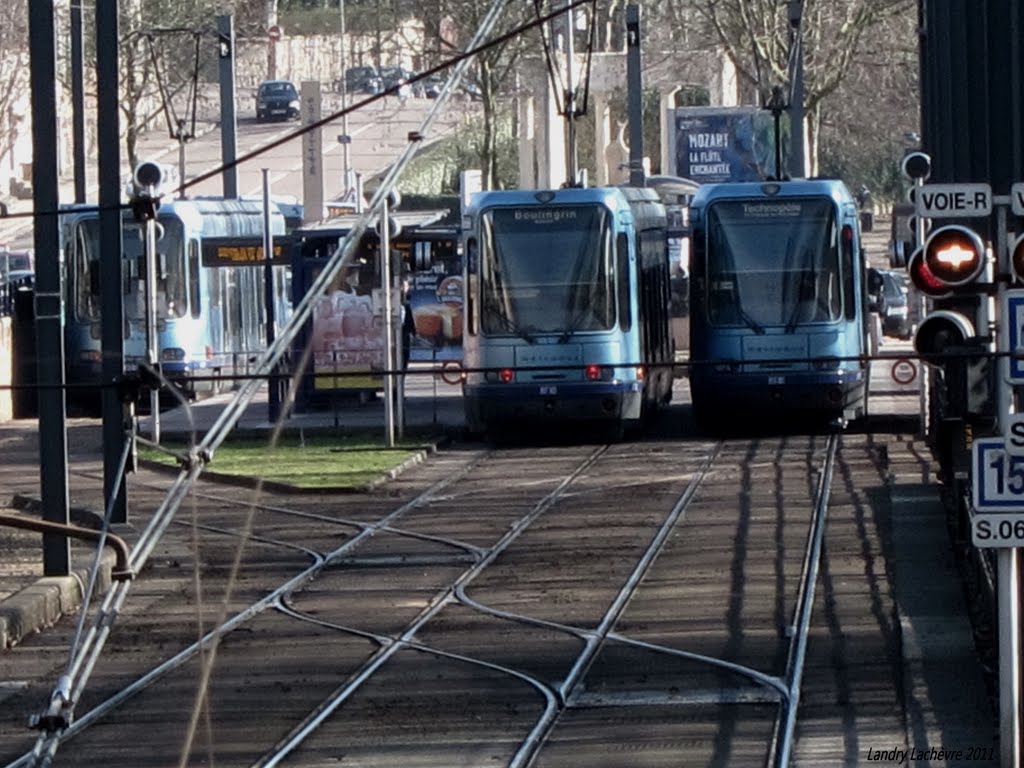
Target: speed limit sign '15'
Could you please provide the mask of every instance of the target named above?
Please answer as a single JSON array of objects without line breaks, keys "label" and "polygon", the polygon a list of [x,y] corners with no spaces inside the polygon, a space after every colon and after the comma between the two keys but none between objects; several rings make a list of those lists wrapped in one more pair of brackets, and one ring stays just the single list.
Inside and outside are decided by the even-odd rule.
[{"label": "speed limit sign '15'", "polygon": [[1007,452],[1004,440],[1000,438],[976,439],[972,447],[972,491],[973,513],[971,518],[973,543],[979,547],[1009,547],[1024,546],[1024,455],[1015,455]]}]

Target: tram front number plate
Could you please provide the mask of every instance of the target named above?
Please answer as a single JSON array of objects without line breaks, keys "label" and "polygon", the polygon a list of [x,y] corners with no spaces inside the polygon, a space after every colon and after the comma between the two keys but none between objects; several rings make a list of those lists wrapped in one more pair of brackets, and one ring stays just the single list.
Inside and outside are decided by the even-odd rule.
[{"label": "tram front number plate", "polygon": [[984,548],[1024,546],[1024,456],[1007,454],[1003,439],[978,439],[972,445],[972,540],[975,546]]}]

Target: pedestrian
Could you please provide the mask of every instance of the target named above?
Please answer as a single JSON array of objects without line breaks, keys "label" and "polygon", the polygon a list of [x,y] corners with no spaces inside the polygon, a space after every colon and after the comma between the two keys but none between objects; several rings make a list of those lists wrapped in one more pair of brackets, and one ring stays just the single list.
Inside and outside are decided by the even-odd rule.
[{"label": "pedestrian", "polygon": [[862,184],[856,196],[857,203],[860,211],[869,211],[873,209],[873,202],[871,193],[866,185]]},{"label": "pedestrian", "polygon": [[410,299],[410,293],[408,279],[402,282],[401,307],[401,314],[402,320],[401,333],[402,355],[403,364],[402,369],[403,371],[407,370],[409,362],[412,343],[415,332],[415,324]]}]

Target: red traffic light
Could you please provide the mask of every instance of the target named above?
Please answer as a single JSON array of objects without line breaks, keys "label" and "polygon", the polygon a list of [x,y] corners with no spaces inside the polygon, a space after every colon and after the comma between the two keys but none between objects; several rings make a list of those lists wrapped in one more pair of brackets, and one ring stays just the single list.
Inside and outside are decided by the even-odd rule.
[{"label": "red traffic light", "polygon": [[[982,271],[985,261],[985,247],[979,235],[971,229],[957,225],[948,225],[935,230],[928,236],[921,254],[922,263],[917,269],[920,279],[934,288],[937,282],[938,287],[947,289],[965,285],[975,280]],[[922,289],[928,291],[925,287],[919,285]],[[914,278],[913,270],[910,277]]]},{"label": "red traffic light", "polygon": [[950,295],[952,291],[949,286],[932,273],[924,258],[924,248],[918,248],[911,256],[907,264],[907,271],[913,285],[926,296],[933,298],[940,298]]}]

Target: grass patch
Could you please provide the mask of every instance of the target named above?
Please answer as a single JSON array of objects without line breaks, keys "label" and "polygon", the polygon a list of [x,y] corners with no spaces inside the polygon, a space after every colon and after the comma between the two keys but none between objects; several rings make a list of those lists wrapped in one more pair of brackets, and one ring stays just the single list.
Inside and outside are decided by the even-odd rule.
[{"label": "grass patch", "polygon": [[[408,436],[393,448],[386,447],[382,434],[378,431],[361,433],[297,434],[287,433],[272,447],[265,436],[237,436],[226,440],[216,451],[205,471],[211,474],[292,486],[303,490],[364,488],[429,446],[423,439]],[[177,457],[140,445],[139,457],[162,465],[177,466]],[[185,450],[185,444],[165,440],[164,448],[180,453]]]}]

